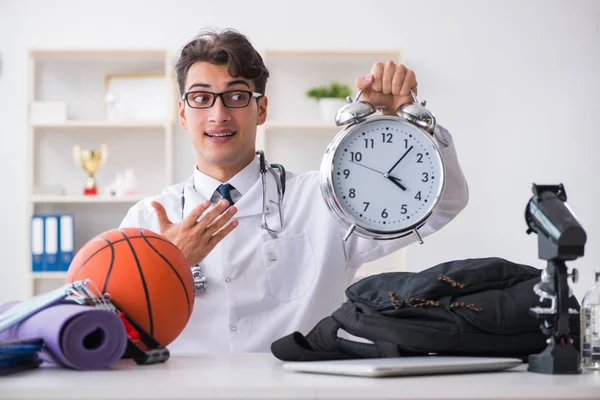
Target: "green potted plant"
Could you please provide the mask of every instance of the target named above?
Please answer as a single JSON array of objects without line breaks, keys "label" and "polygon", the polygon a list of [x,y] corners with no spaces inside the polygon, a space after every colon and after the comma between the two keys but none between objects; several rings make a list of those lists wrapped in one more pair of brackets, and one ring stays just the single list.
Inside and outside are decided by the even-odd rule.
[{"label": "green potted plant", "polygon": [[346,97],[353,95],[350,88],[348,85],[337,82],[334,81],[327,86],[320,86],[311,88],[306,92],[306,96],[317,101],[319,106],[322,119],[326,121],[330,121],[334,119],[337,112],[346,102]]}]

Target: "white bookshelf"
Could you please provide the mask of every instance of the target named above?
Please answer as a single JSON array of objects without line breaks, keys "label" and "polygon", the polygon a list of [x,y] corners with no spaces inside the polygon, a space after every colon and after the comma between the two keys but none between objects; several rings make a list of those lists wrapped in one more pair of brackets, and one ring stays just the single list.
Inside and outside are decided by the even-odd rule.
[{"label": "white bookshelf", "polygon": [[39,204],[46,203],[50,204],[55,203],[89,203],[135,203],[151,195],[122,196],[118,197],[114,196],[105,196],[99,195],[100,196],[55,195],[32,195],[30,201],[35,204]]},{"label": "white bookshelf", "polygon": [[323,122],[299,123],[289,123],[277,121],[267,121],[264,126],[264,128],[271,131],[278,130],[300,130],[310,132],[316,132],[320,130],[328,130],[337,132],[341,129],[333,123]]},{"label": "white bookshelf", "polygon": [[29,128],[36,129],[58,130],[71,129],[91,129],[95,128],[100,129],[144,129],[148,128],[165,129],[168,127],[163,122],[145,121],[106,121],[98,120],[96,121],[69,121],[54,123],[31,123]]},{"label": "white bookshelf", "polygon": [[[32,215],[40,213],[69,213],[74,215],[75,229],[75,253],[90,239],[105,230],[116,228],[132,205],[151,194],[155,194],[166,185],[173,184],[173,127],[176,114],[176,89],[171,54],[166,49],[33,49],[28,52],[28,99],[29,111],[26,122],[27,142],[27,160],[26,227],[27,249],[22,267],[26,269],[26,296],[32,296],[62,285],[66,276],[66,271],[32,272],[30,241],[30,223]],[[141,119],[109,118],[104,100],[108,76],[143,76],[148,74],[164,77],[166,88],[163,93],[165,110],[165,117],[158,120],[154,118]],[[87,175],[72,159],[72,148],[76,143],[83,149],[99,149],[100,144],[107,144],[110,152],[105,164],[100,167],[96,175],[99,189],[97,196],[83,196],[83,188]],[[103,188],[116,177],[116,173],[130,168],[135,171],[138,185],[136,196],[104,196]],[[31,106],[33,101],[59,101],[68,104],[67,119],[47,121],[31,118]],[[58,195],[55,190],[44,190],[43,188],[61,188]]]},{"label": "white bookshelf", "polygon": [[[313,86],[323,86],[335,81],[349,85],[353,91],[353,98],[356,94],[355,79],[370,72],[373,63],[391,61],[402,62],[401,52],[396,50],[363,51],[353,50],[281,50],[274,49],[261,51],[271,76],[267,84],[266,94],[269,99],[267,122],[259,127],[257,134],[257,149],[264,150],[266,160],[271,163],[282,163],[287,170],[300,173],[319,169],[324,151],[333,138],[342,128],[335,125],[335,114],[329,120],[323,120],[319,112],[317,103],[305,96],[306,91]],[[396,253],[362,266],[357,275],[356,280],[379,272],[405,270],[406,250],[402,250]]]},{"label": "white bookshelf", "polygon": [[59,280],[64,282],[65,278],[66,280],[67,273],[62,271],[59,271],[55,272],[32,272],[32,279],[35,280]]}]

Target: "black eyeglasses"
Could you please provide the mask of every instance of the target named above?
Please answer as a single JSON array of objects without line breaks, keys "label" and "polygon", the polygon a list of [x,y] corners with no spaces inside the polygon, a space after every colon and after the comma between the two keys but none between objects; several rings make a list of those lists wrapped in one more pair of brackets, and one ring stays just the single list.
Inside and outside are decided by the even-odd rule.
[{"label": "black eyeglasses", "polygon": [[217,93],[205,91],[195,91],[185,92],[181,98],[186,101],[189,107],[193,108],[202,109],[209,108],[213,106],[217,98],[220,97],[225,107],[232,108],[243,108],[248,106],[252,98],[262,97],[263,95],[257,92],[238,90],[233,90],[220,93]]}]

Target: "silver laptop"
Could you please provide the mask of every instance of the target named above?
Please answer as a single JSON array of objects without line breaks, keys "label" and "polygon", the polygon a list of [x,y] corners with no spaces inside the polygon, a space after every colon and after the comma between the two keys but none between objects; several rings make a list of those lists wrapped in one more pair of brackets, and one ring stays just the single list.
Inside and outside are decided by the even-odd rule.
[{"label": "silver laptop", "polygon": [[322,361],[288,362],[283,364],[283,369],[289,371],[328,374],[374,377],[418,375],[503,371],[521,365],[524,361],[514,358],[466,357],[432,356],[421,356],[417,357],[383,358]]}]

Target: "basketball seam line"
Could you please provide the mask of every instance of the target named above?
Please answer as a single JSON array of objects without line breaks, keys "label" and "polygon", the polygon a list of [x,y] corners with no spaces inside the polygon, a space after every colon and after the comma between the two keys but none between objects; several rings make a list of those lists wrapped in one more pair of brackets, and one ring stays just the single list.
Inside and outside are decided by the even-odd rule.
[{"label": "basketball seam line", "polygon": [[148,288],[145,280],[143,271],[139,262],[139,260],[131,242],[129,237],[125,233],[125,232],[120,229],[119,230],[124,237],[124,240],[127,241],[136,262],[142,283],[146,300],[148,312],[149,328],[149,333],[152,337],[154,335],[153,324],[153,319],[151,306],[149,297]]},{"label": "basketball seam line", "polygon": [[174,267],[169,260],[165,257],[150,243],[149,238],[145,236],[141,228],[141,233],[144,239],[149,246],[160,256],[175,274],[184,290],[186,298],[188,313],[188,319],[191,315],[191,307],[190,302],[189,295],[182,278]]},{"label": "basketball seam line", "polygon": [[[158,236],[146,236],[147,237],[151,237],[169,244],[170,245],[178,249],[172,242],[162,237]],[[143,237],[145,236],[141,235],[139,236],[129,236],[128,239],[144,238]],[[111,243],[113,244],[117,244],[127,239],[119,239],[112,242]],[[103,237],[102,237],[90,240],[91,243],[91,241],[104,240],[108,240]],[[108,245],[96,250],[100,251],[107,247]],[[124,232],[120,229],[118,230],[122,233]]]},{"label": "basketball seam line", "polygon": [[102,295],[106,292],[108,284],[114,265],[115,258],[115,254],[114,245],[107,240],[108,239],[102,238],[108,242],[111,249],[111,260],[110,264],[105,280],[104,285],[102,289]]},{"label": "basketball seam line", "polygon": [[74,281],[77,276],[81,271],[93,257],[110,245],[110,241],[107,240],[109,239],[101,238],[97,240],[103,240],[109,243],[109,244],[97,250],[91,255],[90,255],[88,259],[80,265],[78,269],[73,276],[71,280]]}]

